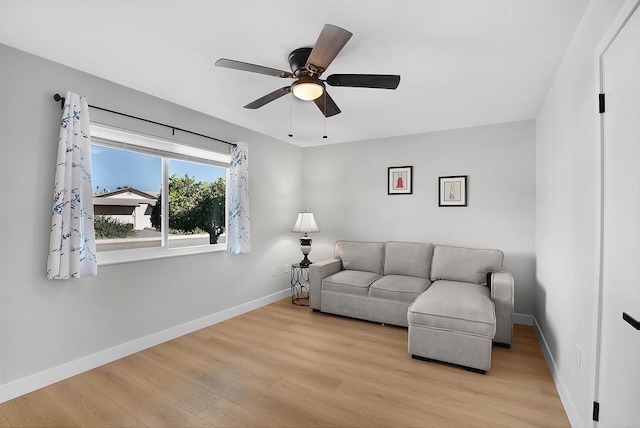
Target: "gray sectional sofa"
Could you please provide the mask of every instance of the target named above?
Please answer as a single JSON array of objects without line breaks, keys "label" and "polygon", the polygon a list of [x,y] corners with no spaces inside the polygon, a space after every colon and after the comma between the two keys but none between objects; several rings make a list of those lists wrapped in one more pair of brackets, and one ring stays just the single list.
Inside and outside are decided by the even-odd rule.
[{"label": "gray sectional sofa", "polygon": [[514,283],[511,273],[502,271],[503,253],[498,250],[474,249],[408,242],[372,242],[336,241],[333,258],[310,265],[310,305],[313,310],[388,324],[408,327],[409,338],[408,349],[413,358],[440,360],[484,372],[490,369],[492,342],[510,347],[512,340]]}]

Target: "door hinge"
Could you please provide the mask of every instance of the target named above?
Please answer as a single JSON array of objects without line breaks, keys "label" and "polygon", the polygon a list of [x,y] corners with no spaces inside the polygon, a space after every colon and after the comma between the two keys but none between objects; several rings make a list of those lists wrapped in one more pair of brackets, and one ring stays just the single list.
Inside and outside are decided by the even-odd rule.
[{"label": "door hinge", "polygon": [[593,421],[599,422],[599,402],[594,401],[593,404]]},{"label": "door hinge", "polygon": [[599,96],[599,113],[604,113],[605,111],[605,95],[604,93],[600,93]]}]

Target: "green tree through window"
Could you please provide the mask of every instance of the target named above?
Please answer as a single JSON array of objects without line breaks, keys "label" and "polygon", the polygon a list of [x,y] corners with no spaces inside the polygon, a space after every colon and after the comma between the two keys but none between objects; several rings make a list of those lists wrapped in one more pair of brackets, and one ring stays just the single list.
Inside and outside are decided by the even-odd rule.
[{"label": "green tree through window", "polygon": [[[222,177],[213,182],[205,182],[197,181],[188,174],[180,177],[173,173],[169,178],[169,202],[168,206],[169,216],[169,229],[179,231],[183,233],[196,233],[199,229],[209,233],[209,244],[217,244],[219,236],[225,232],[225,207],[226,183]],[[160,231],[161,225],[161,195],[158,203],[153,209],[151,216],[152,225]]]}]

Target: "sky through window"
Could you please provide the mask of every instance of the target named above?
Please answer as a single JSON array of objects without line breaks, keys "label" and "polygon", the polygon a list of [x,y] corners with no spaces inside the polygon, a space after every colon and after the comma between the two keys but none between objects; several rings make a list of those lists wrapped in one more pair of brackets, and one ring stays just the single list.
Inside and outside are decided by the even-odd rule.
[{"label": "sky through window", "polygon": [[[162,180],[161,176],[162,161],[161,157],[102,146],[92,145],[92,180],[94,193],[100,193],[126,187],[132,187],[136,189],[154,194],[159,194]],[[226,168],[171,159],[170,164],[170,174],[176,173],[179,177],[189,173],[196,181],[209,182],[216,181],[219,177],[226,178]]]}]

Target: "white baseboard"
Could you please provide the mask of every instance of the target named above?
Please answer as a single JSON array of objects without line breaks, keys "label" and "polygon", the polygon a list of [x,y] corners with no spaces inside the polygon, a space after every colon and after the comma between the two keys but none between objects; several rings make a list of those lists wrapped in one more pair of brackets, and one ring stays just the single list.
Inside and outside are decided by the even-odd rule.
[{"label": "white baseboard", "polygon": [[530,326],[534,326],[535,321],[535,317],[531,315],[524,314],[514,313],[513,318],[513,323],[518,324]]},{"label": "white baseboard", "polygon": [[530,316],[533,322],[533,325],[548,366],[552,375],[555,385],[568,418],[572,427],[581,427],[585,426],[572,398],[561,376],[557,365],[549,348],[547,341],[542,332],[537,320],[534,316]]},{"label": "white baseboard", "polygon": [[0,385],[0,403],[4,402],[28,393],[76,375],[159,344],[223,321],[272,303],[289,296],[291,291],[287,288],[281,291],[186,323],[125,343],[61,365],[26,377]]}]

